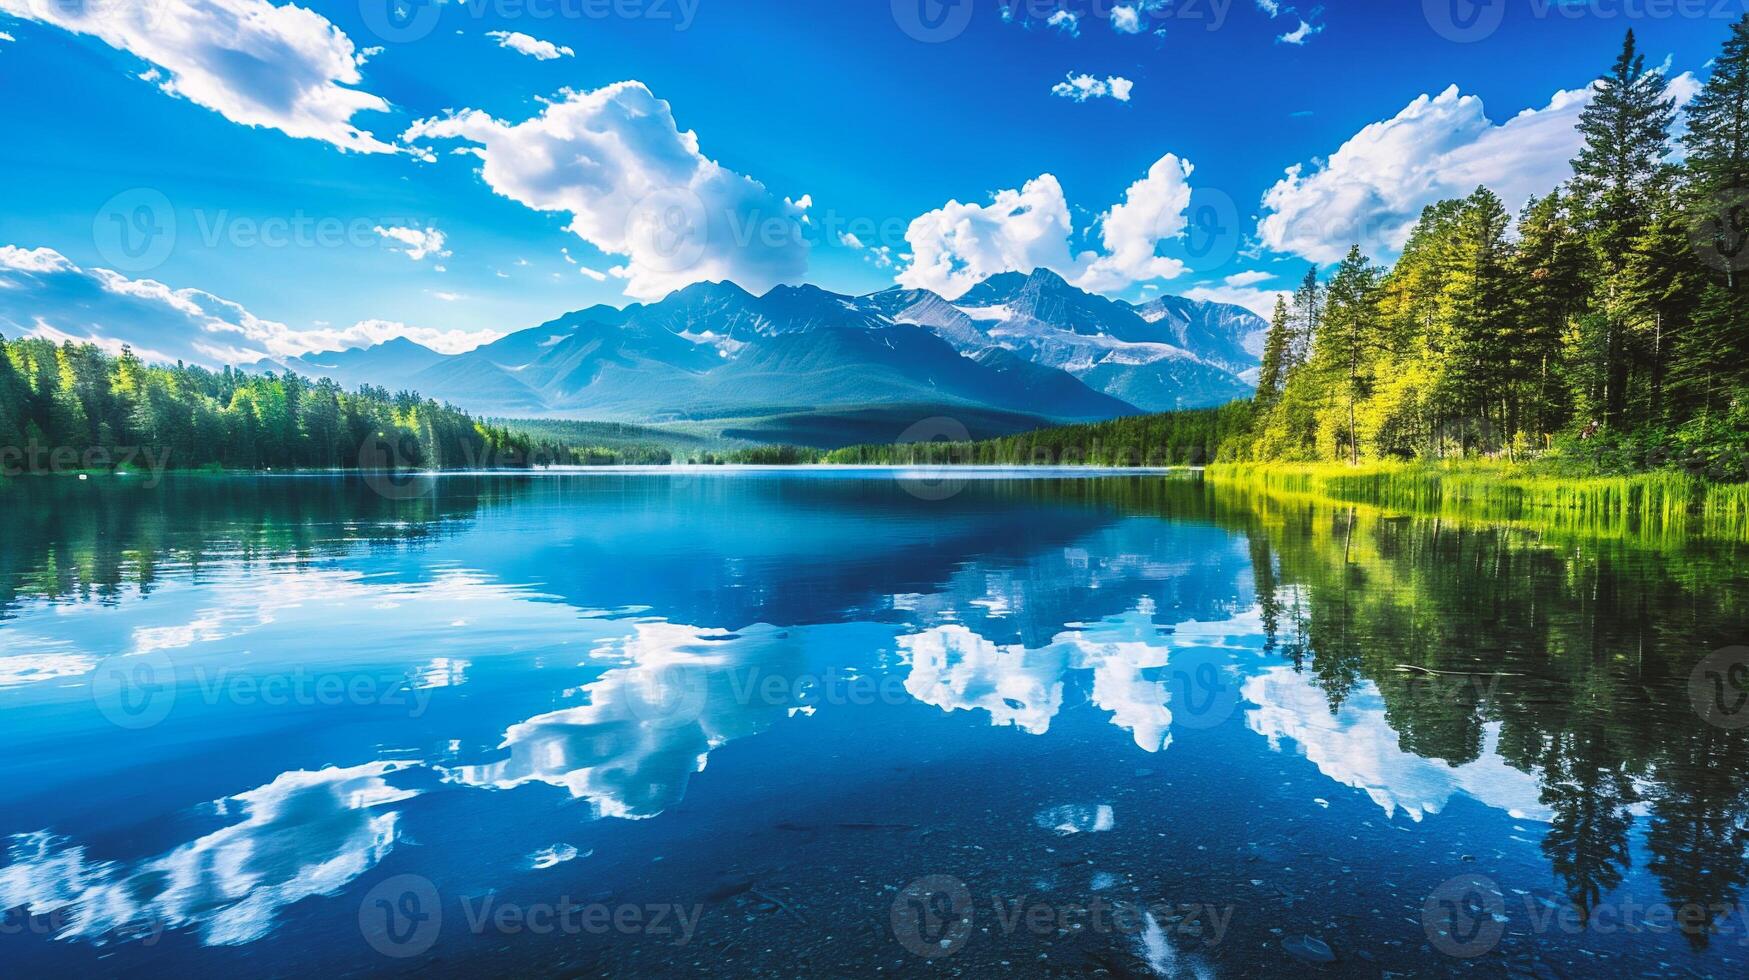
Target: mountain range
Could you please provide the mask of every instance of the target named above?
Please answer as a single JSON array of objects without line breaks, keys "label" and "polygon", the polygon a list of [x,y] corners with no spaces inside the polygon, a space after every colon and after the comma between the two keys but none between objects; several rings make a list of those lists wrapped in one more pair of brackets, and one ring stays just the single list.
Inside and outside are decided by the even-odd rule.
[{"label": "mountain range", "polygon": [[992,276],[952,302],[929,290],[893,288],[857,297],[808,286],[779,286],[758,297],[729,282],[693,284],[655,303],[585,308],[461,354],[445,355],[401,338],[366,348],[258,362],[256,370],[287,370],[340,383],[413,390],[483,415],[650,421],[742,418],[896,405],[972,410],[1061,423],[1216,404],[1250,393],[1267,323],[1244,308],[1172,296],[1137,305],[1085,292],[1043,269]]}]

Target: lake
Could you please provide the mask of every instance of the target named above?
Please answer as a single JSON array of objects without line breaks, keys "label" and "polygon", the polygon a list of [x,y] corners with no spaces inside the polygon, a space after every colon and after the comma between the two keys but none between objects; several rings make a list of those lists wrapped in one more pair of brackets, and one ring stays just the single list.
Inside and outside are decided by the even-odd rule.
[{"label": "lake", "polygon": [[1412,517],[1227,488],[1193,475],[685,469],[389,478],[310,476],[42,479],[0,486],[0,711],[1,959],[8,975],[305,975],[371,974],[1244,976],[1298,971],[1538,976],[1743,975],[1749,963],[1749,705],[1749,579],[1743,546]]}]

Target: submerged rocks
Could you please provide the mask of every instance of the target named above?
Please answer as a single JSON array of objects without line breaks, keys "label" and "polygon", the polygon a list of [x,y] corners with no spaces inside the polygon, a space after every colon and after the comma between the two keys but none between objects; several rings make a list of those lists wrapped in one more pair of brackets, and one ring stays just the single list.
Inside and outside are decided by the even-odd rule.
[{"label": "submerged rocks", "polygon": [[1328,964],[1336,962],[1337,957],[1333,949],[1326,943],[1318,938],[1307,935],[1288,936],[1281,941],[1282,948],[1297,959],[1314,964]]}]

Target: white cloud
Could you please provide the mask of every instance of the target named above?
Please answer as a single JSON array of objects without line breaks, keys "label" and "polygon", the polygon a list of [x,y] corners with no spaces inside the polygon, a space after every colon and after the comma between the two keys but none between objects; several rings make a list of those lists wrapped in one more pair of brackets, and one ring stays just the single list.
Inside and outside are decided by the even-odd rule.
[{"label": "white cloud", "polygon": [[1065,80],[1054,85],[1051,90],[1053,95],[1071,99],[1076,102],[1084,102],[1090,99],[1109,97],[1121,102],[1129,102],[1133,81],[1117,76],[1111,76],[1103,80],[1084,73],[1079,75],[1070,74]]},{"label": "white cloud", "polygon": [[419,228],[394,226],[390,227],[377,226],[372,230],[390,243],[390,247],[403,252],[414,261],[420,261],[429,256],[448,258],[452,253],[445,248],[446,238],[443,232],[433,227]]},{"label": "white cloud", "polygon": [[1284,43],[1292,45],[1303,46],[1311,36],[1321,33],[1325,27],[1321,24],[1315,26],[1302,19],[1294,30],[1280,35],[1276,39],[1278,43]]},{"label": "white cloud", "polygon": [[1080,32],[1079,25],[1080,15],[1069,11],[1059,9],[1051,14],[1046,20],[1047,26],[1056,28],[1073,37],[1078,37]]},{"label": "white cloud", "polygon": [[457,138],[470,141],[482,161],[481,176],[496,193],[536,210],[570,214],[569,231],[605,252],[627,258],[613,273],[626,281],[626,294],[639,299],[654,299],[694,282],[729,279],[756,293],[803,277],[810,251],[799,227],[807,198],[794,202],[776,196],[756,180],[727,169],[701,154],[696,133],[678,129],[668,103],[655,97],[642,82],[625,81],[590,92],[564,91],[537,116],[514,124],[474,109],[414,123],[404,136],[408,142]]},{"label": "white cloud", "polygon": [[[1356,242],[1376,258],[1399,251],[1424,207],[1445,198],[1466,196],[1481,184],[1490,187],[1514,213],[1532,196],[1546,193],[1571,176],[1569,163],[1583,143],[1575,125],[1591,94],[1588,88],[1557,92],[1545,107],[1527,109],[1498,126],[1489,121],[1479,97],[1461,94],[1455,84],[1436,96],[1420,95],[1392,118],[1367,125],[1323,161],[1294,165],[1264,195],[1257,239],[1269,249],[1323,263],[1336,262]],[[1669,92],[1683,102],[1694,89],[1694,78],[1686,73],[1670,82]]]},{"label": "white cloud", "polygon": [[1179,238],[1187,227],[1186,213],[1191,195],[1190,176],[1194,168],[1191,163],[1169,153],[1154,162],[1147,175],[1127,188],[1124,202],[1114,206],[1099,219],[1105,254],[1094,260],[1076,283],[1083,288],[1099,291],[1116,291],[1143,280],[1175,278],[1186,270],[1183,261],[1157,255],[1159,243]]},{"label": "white cloud", "polygon": [[951,300],[989,276],[1011,270],[1029,271],[1041,267],[1062,271],[1072,266],[1068,242],[1072,229],[1068,206],[1058,180],[1048,172],[1028,182],[1019,190],[998,191],[989,205],[963,204],[954,200],[911,221],[905,235],[914,259],[896,278],[902,286],[932,289]]},{"label": "white cloud", "polygon": [[401,837],[398,804],[417,796],[420,790],[393,787],[385,777],[415,765],[407,762],[371,762],[353,768],[284,772],[270,783],[214,803],[209,809],[227,818],[223,827],[134,865],[92,858],[85,846],[43,831],[10,838],[5,876],[0,876],[0,901],[58,920],[56,939],[81,938],[95,942],[110,934],[124,934],[148,922],[160,928],[197,930],[205,946],[243,946],[270,934],[283,910],[311,897],[334,895],[389,855]]},{"label": "white cloud", "polygon": [[64,256],[51,248],[26,249],[10,245],[0,246],[0,268],[23,272],[54,272],[71,270],[75,266]]},{"label": "white cloud", "polygon": [[1257,270],[1250,270],[1227,276],[1224,281],[1228,286],[1240,287],[1254,285],[1261,282],[1276,278],[1274,274]]},{"label": "white cloud", "polygon": [[344,329],[326,328],[296,332],[289,337],[291,348],[287,354],[337,350],[377,345],[394,339],[403,338],[440,353],[451,354],[466,352],[503,337],[503,331],[443,329],[416,326],[396,321],[371,319],[360,321]]},{"label": "white cloud", "polygon": [[16,41],[15,37],[9,33],[0,30],[0,41],[11,43]]},{"label": "white cloud", "polygon": [[846,231],[839,234],[839,242],[844,246],[851,249],[860,250],[865,247],[863,242],[853,233]]},{"label": "white cloud", "polygon": [[1111,10],[1110,20],[1114,30],[1120,33],[1135,34],[1140,33],[1143,29],[1140,14],[1140,6],[1118,5]]},{"label": "white cloud", "polygon": [[1256,0],[1257,7],[1272,19],[1278,16],[1282,9],[1280,3],[1275,0]]},{"label": "white cloud", "polygon": [[1184,235],[1192,165],[1170,152],[1155,162],[1145,177],[1128,187],[1124,200],[1098,217],[1102,250],[1072,254],[1070,242],[1074,230],[1068,205],[1058,179],[1047,172],[1017,190],[999,190],[988,205],[950,203],[913,220],[905,231],[912,258],[895,279],[909,288],[928,288],[952,300],[994,273],[1048,268],[1087,290],[1117,291],[1149,279],[1171,279],[1186,270],[1181,260],[1157,255],[1159,245]]},{"label": "white cloud", "polygon": [[1284,290],[1256,288],[1258,283],[1275,278],[1272,274],[1259,271],[1245,271],[1225,277],[1218,285],[1193,287],[1183,291],[1182,295],[1191,299],[1208,302],[1227,303],[1245,308],[1267,320],[1273,316],[1277,296],[1281,295]]},{"label": "white cloud", "polygon": [[567,46],[560,46],[548,41],[541,40],[520,32],[491,31],[486,36],[497,40],[499,47],[512,50],[542,61],[574,56],[574,50]]},{"label": "white cloud", "polygon": [[603,282],[607,280],[608,275],[591,267],[579,265],[578,270],[580,274],[596,282]]},{"label": "white cloud", "polygon": [[389,105],[384,99],[353,87],[360,83],[359,58],[349,37],[320,15],[294,4],[278,6],[264,0],[187,0],[90,4],[43,3],[36,0],[0,0],[0,11],[98,39],[151,63],[166,74],[160,90],[215,111],[238,124],[276,129],[294,137],[321,140],[343,149],[371,153],[395,152],[395,148],[352,124],[359,112],[388,111]]},{"label": "white cloud", "polygon": [[463,298],[461,294],[445,291],[434,291],[430,294],[442,302],[455,302]]},{"label": "white cloud", "polygon": [[257,316],[241,305],[199,289],[179,289],[151,279],[132,279],[108,269],[83,269],[50,248],[27,249],[0,245],[0,333],[93,343],[113,353],[126,343],[150,361],[182,360],[206,365],[247,364],[266,358],[370,345],[401,336],[446,354],[469,350],[502,336],[502,331],[443,330],[381,320],[364,320],[342,330],[324,325],[303,331]]},{"label": "white cloud", "polygon": [[1539,774],[1518,769],[1501,757],[1499,722],[1484,724],[1478,757],[1459,766],[1403,750],[1401,736],[1391,725],[1383,697],[1370,681],[1359,684],[1339,710],[1332,710],[1323,692],[1287,667],[1273,667],[1243,681],[1245,708],[1246,727],[1266,737],[1272,750],[1283,751],[1287,740],[1328,779],[1365,793],[1391,819],[1400,811],[1414,823],[1443,811],[1454,796],[1464,796],[1521,820],[1550,821],[1552,811],[1543,801]]}]

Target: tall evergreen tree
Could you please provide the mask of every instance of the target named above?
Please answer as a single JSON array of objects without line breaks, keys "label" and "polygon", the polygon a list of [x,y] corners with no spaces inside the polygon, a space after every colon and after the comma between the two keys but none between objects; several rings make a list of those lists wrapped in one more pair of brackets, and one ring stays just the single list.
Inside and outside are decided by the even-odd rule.
[{"label": "tall evergreen tree", "polygon": [[1511,445],[1512,412],[1506,380],[1510,340],[1506,332],[1508,244],[1505,239],[1510,217],[1498,197],[1486,188],[1478,188],[1465,202],[1453,234],[1447,242],[1444,263],[1448,269],[1438,304],[1438,328],[1445,365],[1440,384],[1441,415],[1480,424],[1460,425],[1460,440],[1486,448]]},{"label": "tall evergreen tree", "polygon": [[1327,387],[1337,393],[1351,463],[1359,464],[1360,446],[1357,429],[1357,405],[1370,393],[1372,364],[1378,349],[1378,272],[1355,244],[1340,264],[1327,289],[1323,322],[1317,338],[1316,359],[1319,371]]},{"label": "tall evergreen tree", "polygon": [[1289,313],[1285,295],[1278,294],[1274,311],[1265,343],[1256,393],[1256,400],[1261,407],[1271,405],[1279,398],[1282,390],[1291,340],[1291,329]]},{"label": "tall evergreen tree", "polygon": [[1632,243],[1643,231],[1649,216],[1649,200],[1658,181],[1667,174],[1664,164],[1675,107],[1665,93],[1666,83],[1661,71],[1647,70],[1631,29],[1612,68],[1593,84],[1593,100],[1582,112],[1578,128],[1586,142],[1573,162],[1573,188],[1583,202],[1601,276],[1597,291],[1599,314],[1591,323],[1602,335],[1582,346],[1600,360],[1595,376],[1602,389],[1593,394],[1606,424],[1620,428],[1628,399],[1626,388],[1630,371],[1626,339],[1623,272]]},{"label": "tall evergreen tree", "polygon": [[1293,328],[1288,349],[1288,371],[1307,363],[1322,316],[1322,288],[1319,282],[1317,265],[1313,265],[1308,270],[1293,298]]},{"label": "tall evergreen tree", "polygon": [[1562,358],[1563,342],[1587,304],[1591,254],[1576,225],[1570,199],[1553,193],[1528,202],[1518,221],[1518,242],[1509,264],[1515,334],[1509,347],[1510,379],[1525,411],[1525,422],[1539,437],[1543,449],[1554,432],[1569,422],[1572,405],[1564,386],[1567,379]]}]

